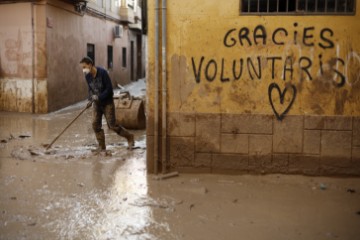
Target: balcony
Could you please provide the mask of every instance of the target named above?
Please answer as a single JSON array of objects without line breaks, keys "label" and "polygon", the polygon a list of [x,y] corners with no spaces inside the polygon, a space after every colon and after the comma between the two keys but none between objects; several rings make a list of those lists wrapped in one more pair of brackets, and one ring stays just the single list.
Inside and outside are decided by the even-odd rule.
[{"label": "balcony", "polygon": [[142,14],[141,13],[141,9],[138,5],[137,8],[134,14],[134,21],[133,23],[129,23],[129,28],[133,30],[140,30],[141,32],[142,28],[141,18]]},{"label": "balcony", "polygon": [[130,24],[135,23],[135,15],[133,9],[126,6],[121,6],[120,9],[119,13],[120,17],[120,21],[126,23]]}]

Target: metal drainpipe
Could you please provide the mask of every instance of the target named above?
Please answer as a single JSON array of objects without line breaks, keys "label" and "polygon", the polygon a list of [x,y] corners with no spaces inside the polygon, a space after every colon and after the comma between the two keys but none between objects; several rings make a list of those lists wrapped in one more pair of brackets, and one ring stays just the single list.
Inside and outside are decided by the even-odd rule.
[{"label": "metal drainpipe", "polygon": [[155,88],[154,95],[155,93],[154,112],[155,116],[154,117],[154,173],[158,175],[158,146],[159,146],[158,142],[159,128],[158,130],[159,116],[159,108],[158,104],[159,100],[159,51],[159,0],[156,0],[155,3]]},{"label": "metal drainpipe", "polygon": [[167,170],[167,161],[166,157],[167,149],[167,116],[167,68],[166,64],[167,56],[167,22],[166,12],[167,8],[166,4],[166,0],[162,0],[162,173],[165,174]]},{"label": "metal drainpipe", "polygon": [[34,3],[31,3],[31,17],[32,35],[32,113],[35,113],[35,21],[34,16],[35,18],[34,10],[35,12]]}]

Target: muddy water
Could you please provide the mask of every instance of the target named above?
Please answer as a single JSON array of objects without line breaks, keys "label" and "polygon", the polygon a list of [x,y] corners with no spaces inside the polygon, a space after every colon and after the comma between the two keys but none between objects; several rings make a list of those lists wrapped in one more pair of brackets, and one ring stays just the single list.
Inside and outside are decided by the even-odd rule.
[{"label": "muddy water", "polygon": [[90,150],[96,147],[90,121],[91,111],[87,112],[53,146],[50,150],[46,151],[41,145],[51,141],[77,113],[80,109],[76,108],[70,110],[44,116],[34,116],[23,114],[1,114],[1,131],[0,192],[0,220],[0,239],[155,239],[153,233],[168,226],[154,221],[150,206],[146,205],[146,201],[154,201],[148,197],[148,187],[144,157],[146,145],[143,131],[136,132],[136,149],[132,151],[127,151],[125,140],[108,131],[106,135],[109,154],[95,154]]},{"label": "muddy water", "polygon": [[159,182],[146,174],[145,154],[146,148],[144,131],[136,131],[137,148],[132,151],[128,151],[124,140],[106,130],[107,143],[109,154],[94,155],[91,151],[95,146],[95,139],[91,129],[91,111],[86,112],[54,145],[48,153],[40,144],[49,143],[81,109],[82,104],[53,114],[37,115],[0,113],[0,239],[132,239],[136,240],[149,239],[200,239],[252,239],[256,240],[269,239],[360,239],[360,179],[320,178],[278,175],[258,176],[184,175]]}]

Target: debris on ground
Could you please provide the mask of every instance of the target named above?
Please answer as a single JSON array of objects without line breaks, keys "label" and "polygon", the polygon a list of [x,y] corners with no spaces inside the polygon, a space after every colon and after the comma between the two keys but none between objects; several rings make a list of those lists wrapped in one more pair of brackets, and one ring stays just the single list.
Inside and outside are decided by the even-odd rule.
[{"label": "debris on ground", "polygon": [[45,153],[47,155],[54,155],[58,152],[55,150],[46,150]]},{"label": "debris on ground", "polygon": [[40,150],[33,148],[29,148],[28,150],[32,156],[38,156],[43,155],[45,154],[40,151]]},{"label": "debris on ground", "polygon": [[55,150],[51,150],[43,151],[45,150],[32,146],[27,147],[29,148],[25,148],[21,146],[20,147],[16,147],[12,150],[11,155],[14,158],[18,160],[33,160],[33,157],[41,157],[47,155],[54,155],[58,152]]},{"label": "debris on ground", "polygon": [[327,185],[323,183],[322,182],[319,186],[321,190],[327,190]]},{"label": "debris on ground", "polygon": [[67,160],[75,158],[73,155],[65,155],[65,159]]},{"label": "debris on ground", "polygon": [[[41,147],[29,146],[26,148],[22,146],[15,146],[10,153],[11,157],[12,157],[18,160],[32,160],[36,157],[37,160],[48,160],[50,155],[57,159],[63,159],[67,160],[76,159],[83,159],[88,158],[93,156],[108,157],[112,157],[114,153],[110,150],[99,152],[92,152],[91,149],[81,147],[77,148],[56,147],[56,149],[52,149],[46,150]],[[123,157],[122,159],[124,162],[125,160]]]},{"label": "debris on ground", "polygon": [[132,146],[134,147],[130,147],[129,150],[133,150],[140,149],[142,148],[138,146]]},{"label": "debris on ground", "polygon": [[[10,142],[11,141],[16,139],[16,137],[14,137],[11,133],[10,136],[8,138],[2,139],[1,138],[0,143],[4,143],[5,144]],[[28,135],[22,134],[17,137],[20,139],[30,138],[32,136]]]},{"label": "debris on ground", "polygon": [[127,91],[134,97],[146,99],[146,93],[145,95],[146,87],[146,83],[145,79],[140,79],[137,81],[132,83],[125,86],[118,84],[118,89],[114,89],[114,96],[116,97],[120,96],[121,93]]},{"label": "debris on ground", "polygon": [[16,159],[21,160],[26,160],[31,158],[31,154],[28,150],[21,147],[20,148],[16,148],[11,152],[11,156]]},{"label": "debris on ground", "polygon": [[34,226],[38,223],[35,222],[31,222],[33,223],[29,223],[28,226]]},{"label": "debris on ground", "polygon": [[179,173],[177,172],[172,172],[170,173],[164,174],[153,177],[154,180],[162,180],[170,178],[179,176]]},{"label": "debris on ground", "polygon": [[203,194],[207,194],[209,191],[206,187],[202,187],[199,189],[199,193]]},{"label": "debris on ground", "polygon": [[8,143],[16,138],[11,134],[9,135],[11,136],[5,139],[1,139],[0,142],[0,143],[4,143],[4,144]]},{"label": "debris on ground", "polygon": [[19,135],[18,137],[22,139],[26,138],[30,138],[32,136],[28,135]]},{"label": "debris on ground", "polygon": [[195,204],[190,204],[189,209],[191,211],[193,207],[194,209],[195,205]]},{"label": "debris on ground", "polygon": [[91,151],[94,156],[97,156],[108,157],[112,156],[112,152],[109,150],[102,150],[100,151],[96,149],[94,149],[92,150]]},{"label": "debris on ground", "polygon": [[354,189],[349,188],[348,190],[347,188],[347,192],[351,194],[357,193],[356,192],[356,190]]}]

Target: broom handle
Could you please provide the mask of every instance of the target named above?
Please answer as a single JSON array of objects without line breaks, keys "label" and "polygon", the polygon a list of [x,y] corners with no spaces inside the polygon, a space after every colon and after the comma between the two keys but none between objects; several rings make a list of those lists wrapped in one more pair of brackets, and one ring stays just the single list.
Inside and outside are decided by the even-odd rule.
[{"label": "broom handle", "polygon": [[72,124],[83,114],[84,111],[85,113],[85,109],[86,111],[88,107],[86,106],[75,118],[71,121],[59,135],[46,147],[46,150],[48,150],[55,142]]}]

